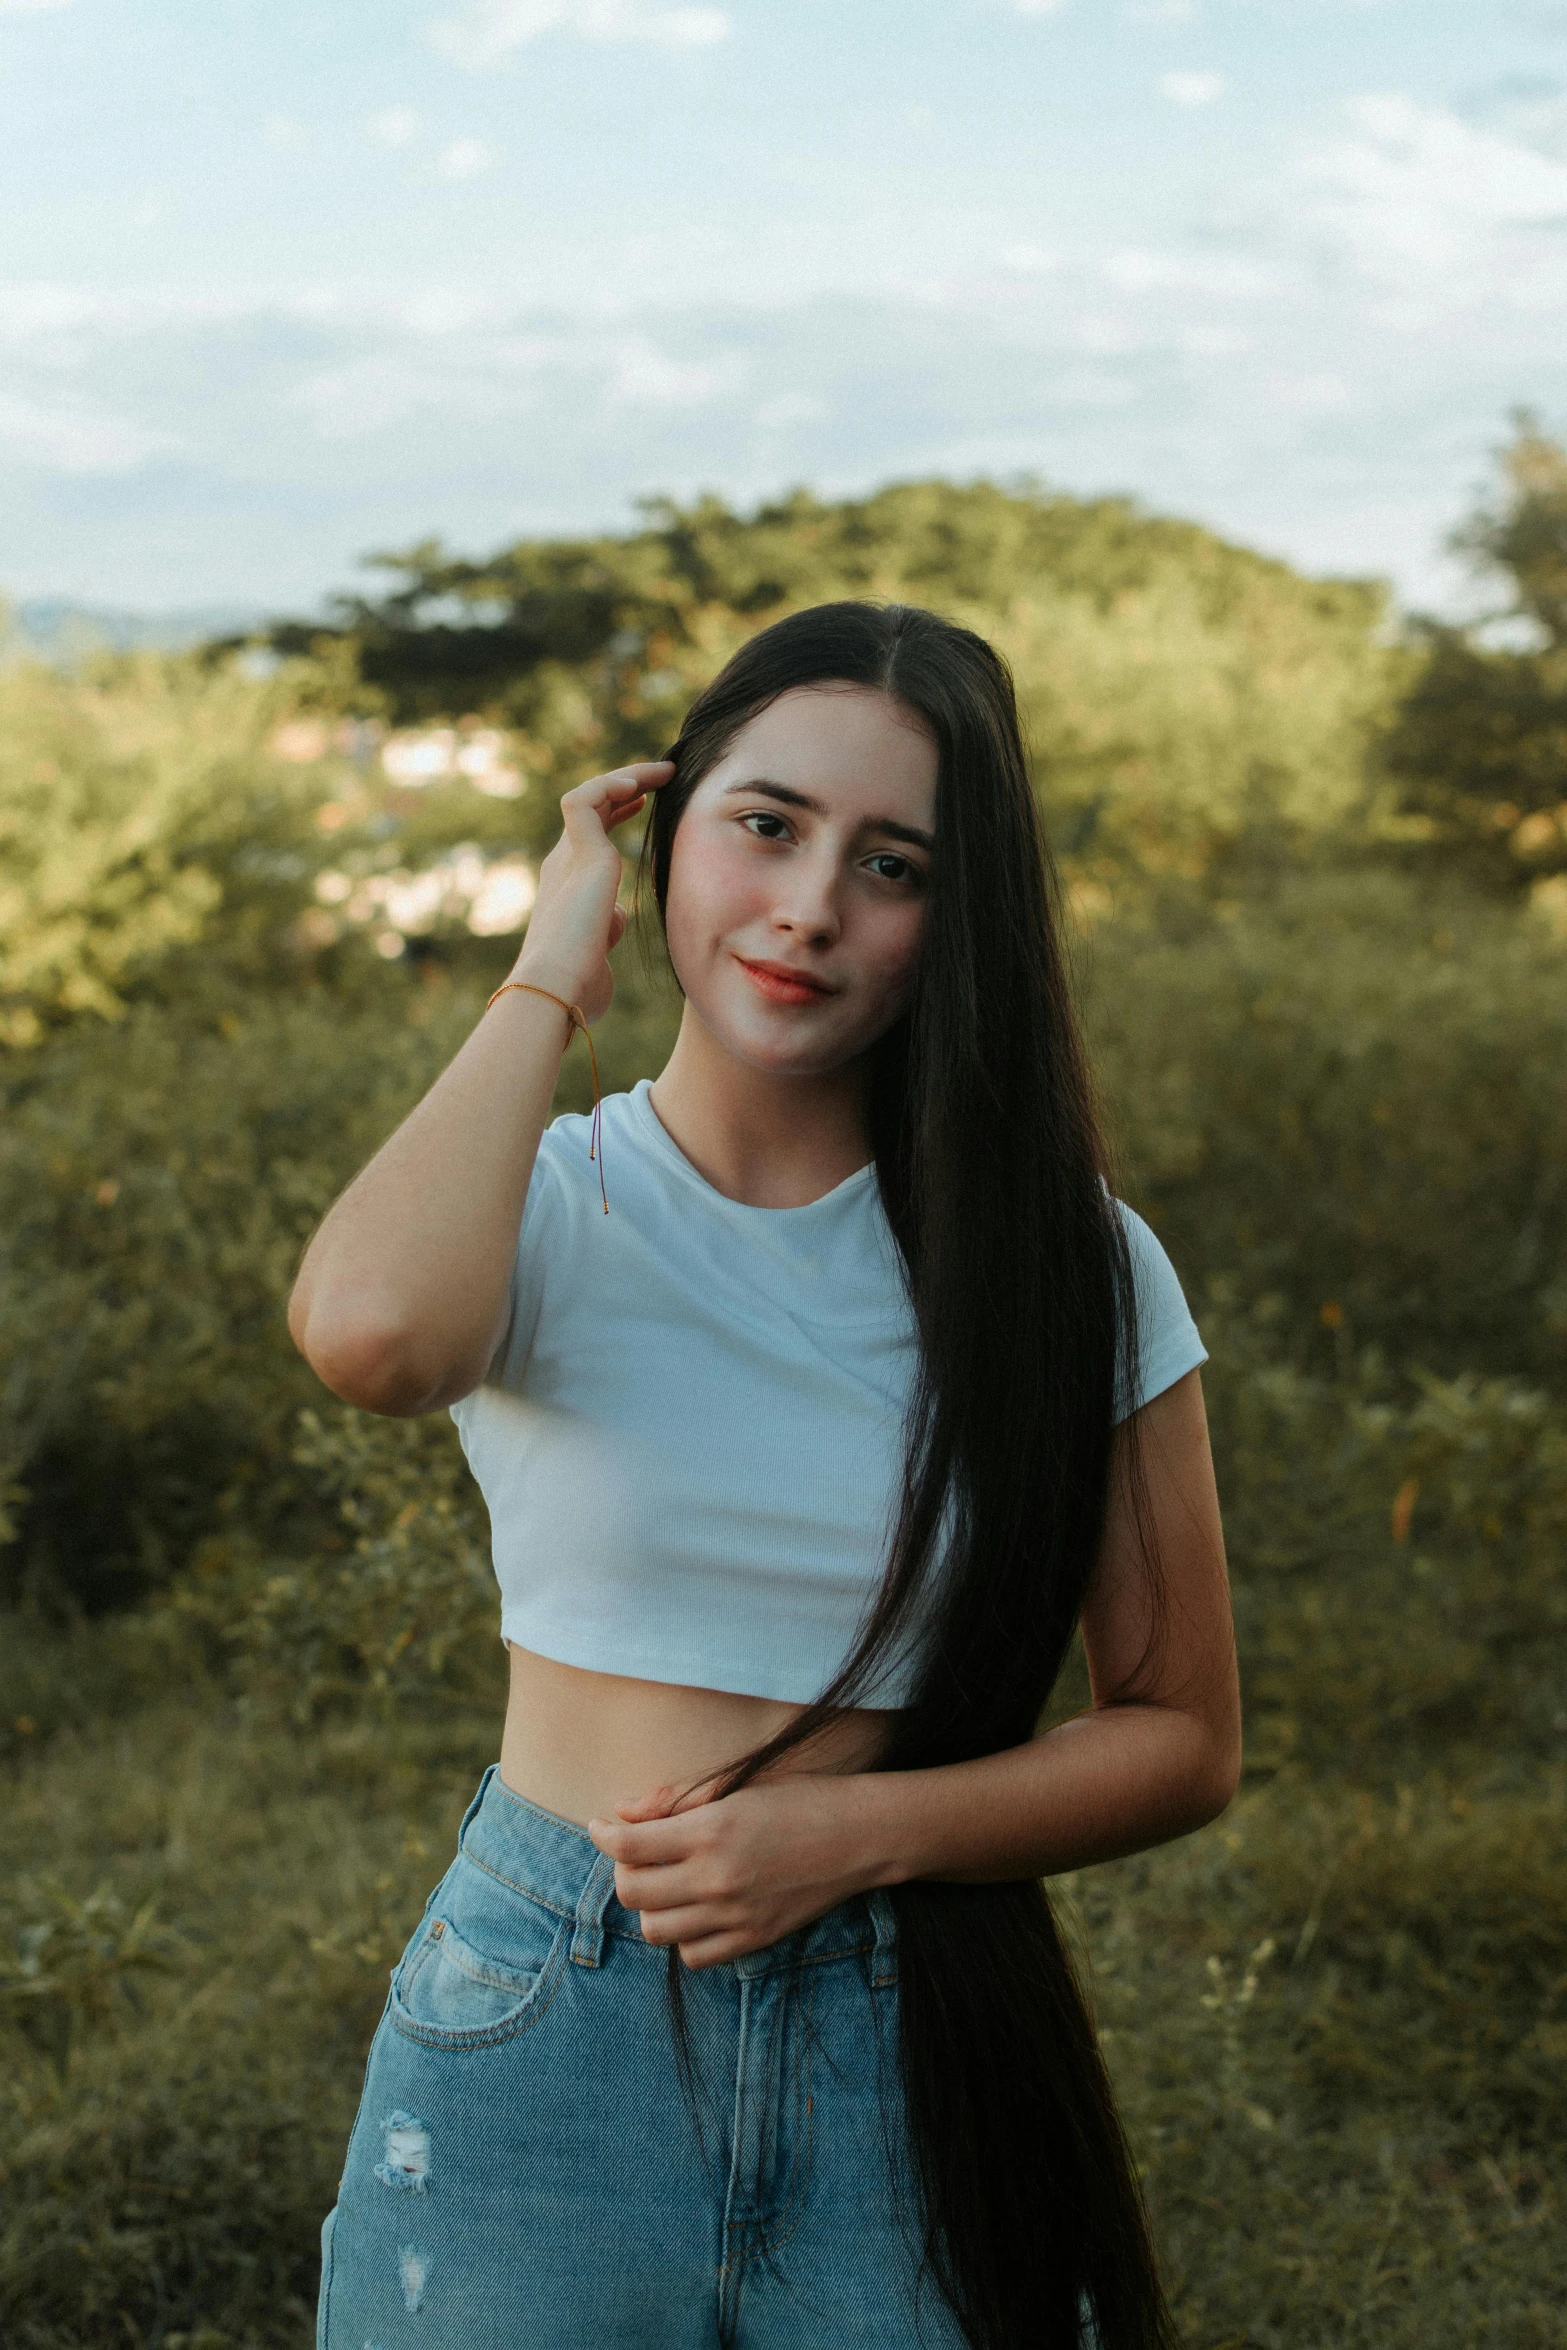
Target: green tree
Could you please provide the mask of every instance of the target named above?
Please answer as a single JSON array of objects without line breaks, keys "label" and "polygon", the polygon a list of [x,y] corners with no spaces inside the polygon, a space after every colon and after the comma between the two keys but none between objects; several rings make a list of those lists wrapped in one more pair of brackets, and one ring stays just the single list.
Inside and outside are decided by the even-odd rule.
[{"label": "green tree", "polygon": [[1492,618],[1520,623],[1534,642],[1498,646],[1481,626],[1425,625],[1425,661],[1400,710],[1386,749],[1402,812],[1416,819],[1439,858],[1458,862],[1492,887],[1515,888],[1567,871],[1567,450],[1546,435],[1532,414],[1520,411],[1511,443],[1501,453],[1501,498],[1468,519],[1451,542],[1482,573],[1506,584],[1506,599]]},{"label": "green tree", "polygon": [[1126,499],[1078,500],[1033,487],[917,482],[830,504],[801,491],[743,517],[716,499],[647,503],[642,528],[621,539],[517,543],[477,562],[428,544],[374,559],[398,584],[381,599],[343,599],[329,629],[291,622],[275,632],[276,648],[357,676],[363,696],[405,721],[484,710],[519,728],[533,773],[562,778],[663,747],[691,696],[746,635],[790,609],[844,595],[928,602],[987,633],[1012,659],[1050,817],[1064,847],[1117,865],[1158,863],[1199,870],[1222,846],[1261,824],[1314,835],[1358,819],[1365,796],[1365,748],[1390,711],[1401,662],[1384,641],[1385,593],[1375,582],[1315,581],[1187,523],[1147,515]]},{"label": "green tree", "polygon": [[103,661],[74,676],[34,663],[0,668],[0,1046],[32,1046],[58,1021],[83,1012],[117,1019],[135,985],[176,953],[222,935],[222,955],[275,954],[306,877],[310,812],[325,794],[313,772],[275,757],[270,741],[293,696],[288,682],[259,683],[234,660],[215,665],[148,654]]}]

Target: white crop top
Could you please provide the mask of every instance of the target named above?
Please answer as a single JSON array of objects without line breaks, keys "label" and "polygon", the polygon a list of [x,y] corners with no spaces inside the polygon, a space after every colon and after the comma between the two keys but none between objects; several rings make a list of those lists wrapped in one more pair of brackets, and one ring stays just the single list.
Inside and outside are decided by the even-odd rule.
[{"label": "white crop top", "polygon": [[[490,1513],[504,1638],[555,1660],[599,1671],[804,1703],[819,1695],[846,1657],[885,1561],[917,1344],[897,1253],[870,1166],[806,1207],[770,1211],[728,1200],[699,1174],[660,1125],[646,1082],[602,1104],[610,1215],[604,1215],[584,1117],[562,1116],[544,1133],[521,1224],[508,1332],[481,1385],[451,1409]],[[1167,1256],[1146,1224],[1124,1208],[1136,1276],[1141,1358],[1136,1408],[1207,1358]],[[884,1676],[874,1702],[903,1703],[907,1669]]]}]

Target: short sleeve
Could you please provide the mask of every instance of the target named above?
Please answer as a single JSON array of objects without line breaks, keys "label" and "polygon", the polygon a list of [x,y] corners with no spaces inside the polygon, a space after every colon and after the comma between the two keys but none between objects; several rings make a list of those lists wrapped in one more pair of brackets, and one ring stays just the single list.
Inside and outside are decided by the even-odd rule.
[{"label": "short sleeve", "polygon": [[1129,1391],[1124,1363],[1118,1376],[1115,1419],[1125,1419],[1208,1358],[1172,1263],[1153,1231],[1134,1211],[1117,1202],[1129,1249],[1134,1284],[1138,1346],[1135,1387]]}]

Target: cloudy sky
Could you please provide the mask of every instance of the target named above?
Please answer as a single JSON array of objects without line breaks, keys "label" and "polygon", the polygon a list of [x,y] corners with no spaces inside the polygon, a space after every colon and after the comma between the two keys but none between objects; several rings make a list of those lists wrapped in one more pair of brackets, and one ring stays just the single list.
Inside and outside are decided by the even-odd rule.
[{"label": "cloudy sky", "polygon": [[1462,592],[1439,549],[1519,401],[1567,426],[1567,7],[1540,0],[723,0],[0,0],[0,588],[153,608],[225,600],[301,609],[352,578],[360,554],[432,534],[475,553],[520,532],[623,525],[638,494],[716,489],[743,501],[800,481],[836,493],[917,475],[1034,474],[1076,491],[1125,490],[1318,569],[1387,572],[1415,604]]}]

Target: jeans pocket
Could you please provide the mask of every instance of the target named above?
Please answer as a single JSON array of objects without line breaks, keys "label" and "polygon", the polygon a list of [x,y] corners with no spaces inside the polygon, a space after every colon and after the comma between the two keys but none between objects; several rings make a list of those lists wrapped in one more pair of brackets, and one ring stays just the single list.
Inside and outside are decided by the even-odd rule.
[{"label": "jeans pocket", "polygon": [[458,2048],[491,2046],[533,2023],[548,2003],[566,1960],[573,1919],[484,1878],[471,1862],[460,1861],[446,1879],[392,1978],[391,2021],[398,2031],[425,2044]]}]

